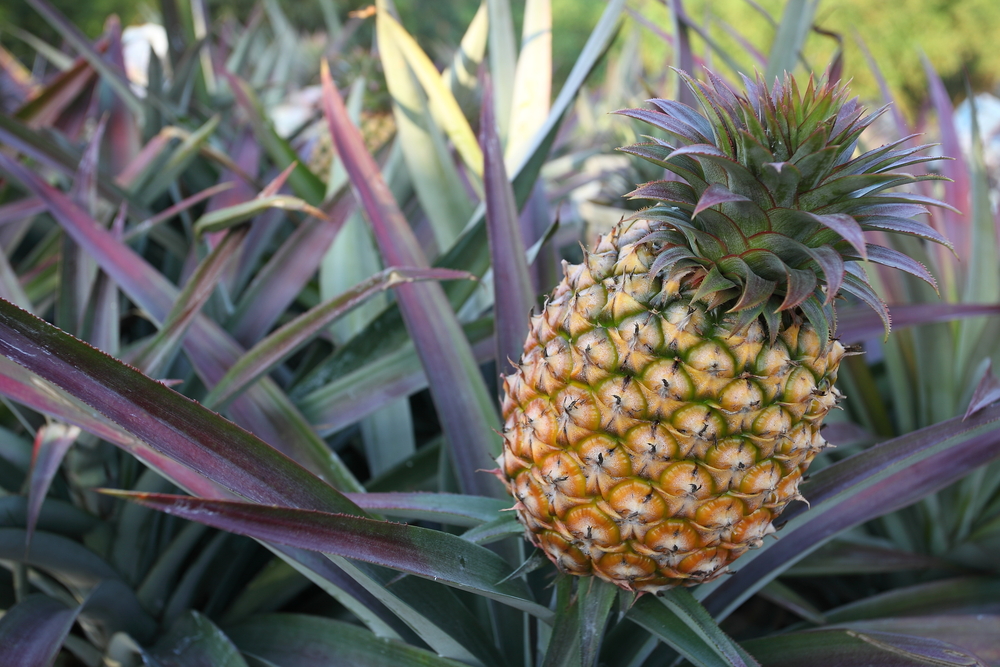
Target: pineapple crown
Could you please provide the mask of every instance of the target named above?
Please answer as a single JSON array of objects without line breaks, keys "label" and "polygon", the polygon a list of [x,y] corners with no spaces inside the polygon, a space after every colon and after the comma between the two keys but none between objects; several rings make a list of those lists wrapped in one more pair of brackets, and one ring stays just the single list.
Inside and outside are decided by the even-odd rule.
[{"label": "pineapple crown", "polygon": [[909,272],[937,288],[933,277],[921,263],[894,249],[866,242],[865,230],[906,234],[952,247],[945,237],[913,216],[928,213],[927,205],[947,207],[941,202],[917,194],[883,192],[895,186],[927,180],[947,180],[935,174],[914,175],[900,170],[937,158],[920,154],[934,144],[909,147],[914,134],[854,157],[859,136],[887,107],[867,115],[855,98],[849,99],[845,86],[811,78],[803,92],[788,73],[769,89],[759,74],[755,81],[743,76],[745,92],[741,95],[709,71],[709,84],[678,72],[701,105],[702,113],[675,100],[649,100],[657,109],[626,109],[617,113],[644,121],[664,131],[670,140],[648,137],[650,141],[620,149],[669,170],[670,178],[641,185],[627,196],[658,201],[635,217],[663,223],[663,229],[644,238],[658,250],[651,271],[668,279],[684,278],[697,289],[694,298],[738,314],[738,326],[748,325],[761,316],[775,337],[783,311],[801,312],[826,341],[834,326],[833,301],[842,289],[870,305],[882,318],[888,335],[890,321],[887,305],[877,296],[858,260],[865,260]]}]

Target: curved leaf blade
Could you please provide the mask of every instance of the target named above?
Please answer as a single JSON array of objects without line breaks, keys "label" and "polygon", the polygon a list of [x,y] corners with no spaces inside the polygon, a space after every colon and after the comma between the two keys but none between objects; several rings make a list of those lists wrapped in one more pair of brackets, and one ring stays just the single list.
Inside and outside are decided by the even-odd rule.
[{"label": "curved leaf blade", "polygon": [[364,514],[333,488],[254,436],[169,388],[4,301],[0,301],[0,353],[77,397],[139,439],[154,445],[158,451],[191,468],[233,492],[259,502],[287,504]]},{"label": "curved leaf blade", "polygon": [[[502,494],[499,483],[476,471],[492,468],[492,456],[499,453],[499,443],[493,432],[499,424],[495,410],[468,343],[440,285],[429,283],[401,285],[397,288],[398,303],[429,380],[432,395],[449,443],[463,489],[468,494],[495,496]],[[365,148],[359,132],[351,122],[324,60],[322,73],[324,109],[331,132],[358,199],[367,214],[384,260],[387,264],[425,268],[428,264],[412,231],[382,178],[375,161]]]},{"label": "curved leaf blade", "polygon": [[462,279],[472,277],[463,272],[441,269],[412,269],[404,267],[386,269],[334,299],[327,300],[286,324],[255,345],[235,363],[202,401],[203,406],[220,409],[237,396],[249,386],[311,340],[325,327],[372,296],[401,284],[427,280]]},{"label": "curved leaf blade", "polygon": [[9,609],[0,620],[0,663],[9,667],[50,667],[54,662],[79,613],[79,608],[72,609],[60,602],[44,595],[31,595]]},{"label": "curved leaf blade", "polygon": [[28,494],[27,535],[27,543],[29,546],[38,517],[52,481],[66,453],[78,437],[81,431],[79,427],[58,423],[48,423],[37,430],[33,451]]},{"label": "curved leaf blade", "polygon": [[511,573],[510,567],[496,554],[453,535],[419,527],[339,514],[228,501],[220,501],[165,494],[147,494],[122,491],[102,491],[177,516],[270,542],[332,554],[380,565],[495,599],[542,618],[548,618],[551,612],[530,600],[526,587],[517,579],[504,581]]},{"label": "curved leaf blade", "polygon": [[535,302],[513,191],[507,176],[502,149],[494,115],[492,86],[487,84],[484,92],[480,125],[480,137],[484,159],[484,183],[486,191],[486,221],[493,271],[496,341],[496,358],[499,365],[505,367],[504,360],[516,361],[520,359],[529,326],[529,316]]},{"label": "curved leaf blade", "polygon": [[641,597],[629,611],[628,618],[655,635],[698,667],[759,667],[758,663],[746,655],[718,626],[699,603],[684,589],[675,588],[659,599],[648,596]]}]

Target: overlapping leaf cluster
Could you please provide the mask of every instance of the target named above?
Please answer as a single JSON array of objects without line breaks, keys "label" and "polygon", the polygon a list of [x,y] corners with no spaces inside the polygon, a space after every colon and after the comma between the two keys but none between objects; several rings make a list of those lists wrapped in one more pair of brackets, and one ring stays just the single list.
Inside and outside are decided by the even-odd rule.
[{"label": "overlapping leaf cluster", "polygon": [[675,100],[652,100],[657,110],[635,109],[618,112],[661,128],[673,141],[658,140],[622,149],[668,170],[676,179],[646,183],[629,196],[663,202],[640,213],[645,218],[665,221],[676,230],[654,235],[663,248],[652,268],[671,278],[701,266],[696,275],[701,282],[696,295],[712,306],[740,312],[741,321],[750,322],[764,314],[773,333],[778,330],[777,313],[798,308],[819,332],[832,331],[830,307],[840,290],[857,297],[878,311],[889,331],[889,311],[856,262],[865,260],[905,271],[936,286],[933,277],[922,264],[889,247],[867,242],[865,230],[905,234],[951,247],[947,239],[929,225],[911,218],[928,212],[925,205],[946,205],[923,196],[884,190],[915,182],[942,178],[934,173],[915,176],[904,169],[936,158],[922,155],[930,146],[907,146],[911,135],[855,156],[859,137],[886,109],[867,115],[839,82],[816,82],[812,77],[803,91],[791,76],[769,88],[760,76],[756,81],[743,77],[745,93],[737,93],[719,77],[711,75],[710,85],[680,74],[700,104],[702,114]]},{"label": "overlapping leaf cluster", "polygon": [[[670,96],[676,77],[669,69],[632,77],[639,58],[620,23],[627,3],[611,0],[558,95],[552,97],[551,3],[526,0],[520,49],[514,31],[516,2],[487,0],[448,55],[431,57],[398,20],[388,0],[353,15],[342,3],[320,0],[325,22],[314,36],[294,30],[277,0],[265,0],[245,19],[210,20],[203,3],[161,2],[169,39],[165,58],[151,57],[143,81],[126,71],[121,26],[112,18],[96,42],[85,37],[44,0],[28,0],[65,42],[57,48],[26,36],[39,61],[29,68],[0,51],[0,78],[10,113],[0,115],[0,599],[0,664],[150,664],[450,666],[663,665],[682,657],[697,665],[832,665],[900,657],[987,664],[999,624],[995,548],[1000,502],[996,471],[999,412],[985,383],[968,420],[958,417],[995,348],[995,319],[949,320],[997,313],[994,228],[985,178],[974,160],[943,163],[948,183],[924,182],[912,135],[854,157],[848,149],[869,119],[826,117],[837,86],[807,87],[797,128],[781,126],[778,101],[754,81],[746,98],[731,98],[721,75],[708,87],[681,88],[653,117],[668,138],[631,149],[663,167],[688,180],[657,211],[678,223],[677,247],[729,243],[713,263],[737,256],[769,287],[747,289],[749,272],[719,274],[751,294],[750,308],[825,301],[838,267],[822,248],[831,247],[847,268],[900,241],[941,276],[946,305],[931,301],[912,283],[871,272],[873,288],[889,298],[897,327],[925,323],[885,347],[891,392],[880,394],[864,359],[851,357],[849,373],[848,411],[864,425],[833,424],[826,435],[854,457],[831,455],[802,491],[813,507],[791,507],[779,541],[746,555],[737,574],[704,587],[636,600],[594,580],[561,577],[522,549],[521,530],[487,469],[500,444],[490,361],[516,357],[536,295],[550,288],[562,251],[586,233],[592,213],[621,218],[620,186],[609,206],[591,201],[596,179],[620,174],[600,160],[616,144],[600,131],[606,112],[649,95],[621,82],[643,81]],[[813,197],[816,217],[774,253],[789,271],[773,269],[767,246],[730,236],[727,216],[777,210],[786,196]],[[818,3],[789,2],[761,68],[773,74],[797,68]],[[676,63],[705,79],[698,26],[674,1]],[[879,318],[851,304],[838,310],[838,334],[852,344],[879,334]],[[931,228],[905,219],[927,203],[917,195],[880,190],[916,181],[921,194],[973,212],[974,228],[950,209],[932,213]],[[821,194],[860,179],[873,188],[853,204],[889,208],[825,211]],[[577,94],[618,33],[607,76],[584,105]],[[838,147],[813,164],[787,146],[811,144],[817,131]],[[950,238],[965,264],[924,244]],[[714,122],[684,120],[700,98]],[[708,139],[725,139],[721,156],[697,148]],[[955,341],[956,364],[926,351],[945,348]],[[944,124],[945,153],[958,155],[957,140]],[[862,284],[860,273],[843,267],[843,284]],[[904,232],[889,245],[872,237],[884,231]],[[778,186],[798,175],[794,196]],[[939,117],[951,111],[936,91]]]}]

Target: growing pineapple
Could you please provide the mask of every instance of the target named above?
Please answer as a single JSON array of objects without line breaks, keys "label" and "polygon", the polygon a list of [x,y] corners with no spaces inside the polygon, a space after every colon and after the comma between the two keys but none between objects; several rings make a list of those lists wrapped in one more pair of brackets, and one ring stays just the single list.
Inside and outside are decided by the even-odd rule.
[{"label": "growing pineapple", "polygon": [[940,233],[913,218],[935,201],[884,189],[934,176],[914,177],[899,170],[929,159],[900,141],[854,157],[858,137],[879,113],[867,116],[838,84],[810,82],[803,92],[789,76],[769,90],[762,81],[743,80],[747,91],[741,95],[712,75],[708,84],[683,77],[699,101],[703,114],[672,100],[652,100],[657,109],[619,112],[657,126],[671,137],[622,149],[667,169],[674,178],[644,184],[628,196],[657,202],[616,226],[592,248],[581,265],[564,265],[565,276],[532,324],[517,371],[504,379],[504,450],[498,462],[528,537],[565,573],[598,576],[625,589],[648,592],[709,581],[775,529],[772,522],[793,499],[812,459],[826,444],[820,432],[821,422],[840,397],[834,383],[845,349],[834,337],[834,300],[842,290],[873,306],[889,328],[888,313],[857,261],[864,259],[906,271],[935,284],[924,266],[895,250],[865,242],[863,231],[897,232],[948,245]]}]

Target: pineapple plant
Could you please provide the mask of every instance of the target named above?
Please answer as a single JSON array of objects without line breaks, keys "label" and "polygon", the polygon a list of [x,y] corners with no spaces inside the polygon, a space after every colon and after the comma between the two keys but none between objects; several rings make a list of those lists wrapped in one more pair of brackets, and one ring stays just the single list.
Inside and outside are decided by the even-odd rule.
[{"label": "pineapple plant", "polygon": [[[528,231],[554,230],[544,204],[580,178],[579,160],[607,142],[584,121],[560,130],[584,81],[616,33],[626,2],[611,0],[553,105],[535,34],[551,19],[547,0],[524,2],[526,37],[513,82],[504,83],[498,51],[491,50],[491,86],[474,76],[501,26],[501,3],[482,3],[451,66],[432,60],[383,0],[359,17],[334,0],[322,2],[333,45],[367,49],[372,18],[386,80],[396,132],[375,156],[364,130],[370,81],[343,68],[337,86],[310,50],[319,40],[293,31],[276,1],[242,23],[227,18],[203,60],[168,51],[169,80],[150,70],[143,102],[113,83],[122,40],[116,21],[91,45],[44,0],[30,0],[64,35],[71,64],[12,69],[23,109],[0,117],[0,628],[0,664],[224,664],[233,666],[323,664],[521,667],[560,665],[653,667],[686,659],[695,667],[875,664],[894,659],[988,665],[999,629],[995,551],[1000,496],[986,463],[1000,458],[1000,406],[979,390],[968,420],[928,421],[927,428],[873,446],[863,428],[824,431],[841,448],[813,462],[805,498],[782,514],[782,541],[744,555],[739,573],[702,586],[640,597],[595,577],[556,576],[517,549],[524,530],[499,483],[480,472],[501,450],[499,410],[483,378],[483,362],[519,355],[534,294],[529,258],[548,275],[558,236],[523,238],[521,207],[533,217]],[[706,121],[649,114],[672,138],[630,149],[689,177],[646,189],[665,203],[619,225],[561,287],[568,314],[603,297],[604,310],[534,320],[534,341],[568,322],[592,364],[564,383],[620,409],[596,416],[567,412],[566,437],[657,445],[616,469],[595,449],[596,474],[557,497],[564,527],[581,496],[591,517],[634,504],[596,568],[647,591],[621,564],[672,558],[688,582],[718,574],[717,560],[769,531],[763,520],[737,532],[719,505],[774,516],[819,439],[801,440],[837,396],[830,387],[841,350],[831,338],[833,279],[850,282],[828,256],[878,259],[841,218],[774,245],[801,244],[820,270],[809,284],[810,261],[767,245],[790,269],[775,272],[748,248],[804,222],[774,210],[804,208],[817,218],[849,214],[862,229],[902,228],[920,239],[934,234],[911,220],[921,200],[881,197],[878,209],[834,210],[808,199],[842,174],[865,201],[900,177],[909,143],[889,146],[870,163],[846,166],[851,135],[868,123],[836,87],[821,86],[774,108],[801,106],[795,132],[813,131],[845,105],[828,136],[830,168],[806,177],[808,162],[762,138],[779,170],[747,160],[752,178],[814,178],[818,184],[757,214],[737,196],[759,195],[735,176],[713,173],[703,144],[719,141]],[[875,521],[926,508],[937,514],[913,527],[963,528],[953,544],[983,549],[973,578],[880,536]],[[914,304],[886,289],[896,328],[963,316],[1000,312],[991,303]],[[873,338],[882,326],[878,316],[855,305],[838,308],[837,334],[844,345]],[[503,112],[507,84],[547,102],[542,108],[514,104],[511,116],[548,116],[534,140]],[[292,98],[323,110],[286,136],[269,117]],[[691,462],[711,486],[669,494],[667,467]],[[938,348],[912,357],[945,393],[950,357]],[[651,543],[710,530],[702,559]],[[520,391],[556,392],[557,371],[537,364]],[[841,372],[841,384],[855,401],[865,359],[853,358]],[[654,371],[692,396],[648,398]],[[746,451],[763,463],[767,494],[752,491]],[[872,561],[894,574],[845,583],[829,576],[872,569]],[[760,226],[738,252],[726,220]],[[525,464],[554,477],[538,437]],[[684,401],[717,416],[715,442]],[[801,60],[795,44],[768,65],[781,72]],[[961,495],[935,491],[964,476],[977,495]],[[801,3],[787,3],[787,21],[809,32]],[[463,279],[491,269],[492,295]],[[323,96],[298,95],[319,69]],[[467,207],[438,205],[442,193],[467,195]],[[526,159],[510,159],[513,138],[525,139]],[[318,153],[323,136],[336,144],[336,161]],[[736,255],[767,285],[731,268]],[[755,128],[738,114],[731,135],[751,145],[737,130]],[[615,356],[587,331],[605,328]],[[949,270],[930,255],[949,297]],[[713,356],[739,367],[737,385]],[[629,81],[666,82],[660,70]],[[920,258],[919,240],[897,246]],[[479,106],[479,146],[469,122]],[[818,384],[808,396],[796,373]]]},{"label": "pineapple plant", "polygon": [[790,75],[770,86],[744,77],[745,93],[738,93],[713,74],[705,84],[681,73],[703,112],[673,100],[652,100],[657,110],[635,109],[618,112],[654,125],[669,137],[621,149],[666,169],[669,179],[643,184],[628,196],[656,201],[599,238],[579,265],[564,264],[565,277],[532,320],[520,363],[504,380],[502,478],[516,501],[515,509],[529,540],[563,571],[575,575],[594,575],[628,590],[650,592],[715,580],[734,560],[775,531],[774,520],[799,494],[798,487],[815,455],[827,445],[820,431],[824,418],[841,397],[834,383],[846,348],[835,338],[834,302],[842,291],[876,308],[889,330],[889,314],[858,262],[865,260],[908,272],[934,284],[926,267],[896,250],[866,242],[864,231],[900,233],[948,245],[942,234],[912,218],[938,202],[903,193],[885,194],[886,188],[938,176],[912,176],[904,167],[931,159],[897,141],[855,156],[858,137],[881,112],[868,115],[838,82],[810,80],[803,91]]}]

